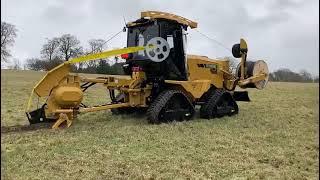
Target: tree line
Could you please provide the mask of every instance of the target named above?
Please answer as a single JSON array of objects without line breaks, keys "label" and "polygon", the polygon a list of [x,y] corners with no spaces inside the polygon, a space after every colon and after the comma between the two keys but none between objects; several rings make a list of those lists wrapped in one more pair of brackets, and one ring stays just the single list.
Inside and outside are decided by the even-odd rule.
[{"label": "tree line", "polygon": [[[46,39],[45,45],[43,44],[40,52],[41,56],[40,58],[31,58],[26,60],[28,69],[33,70],[39,71],[41,70],[46,71],[50,70],[60,64],[73,58],[80,56],[85,55],[102,52],[105,47],[107,42],[102,39],[92,39],[88,41],[88,48],[84,49],[81,45],[79,40],[74,35],[68,34],[64,34],[63,36]],[[109,74],[123,74],[121,66],[123,63],[118,62],[119,58],[115,56],[115,63],[113,64],[110,63],[110,59],[104,59],[93,61],[82,62],[72,66],[72,71],[75,72],[86,73]]]},{"label": "tree line", "polygon": [[[65,34],[58,37],[54,37],[50,39],[46,39],[46,41],[42,46],[40,51],[41,57],[36,57],[27,59],[24,68],[37,71],[47,71],[72,58],[85,55],[102,52],[108,43],[102,39],[92,39],[88,41],[88,44],[86,50],[82,47],[80,42],[75,35]],[[123,74],[122,66],[124,62],[119,62],[119,57],[114,57],[115,63],[111,64],[109,59],[104,59],[79,63],[77,65],[73,65],[72,72],[106,74]],[[319,77],[313,77],[307,70],[302,70],[298,73],[286,68],[281,68],[269,74],[269,81],[296,82],[319,82]],[[8,62],[8,59],[12,56],[10,50],[14,43],[17,36],[17,30],[15,26],[9,23],[1,22],[1,62]],[[239,63],[240,62],[232,57],[225,57],[222,59],[228,59],[230,63],[230,70],[234,71]],[[22,68],[19,60],[13,57],[14,66],[11,68],[16,69]]]},{"label": "tree line", "polygon": [[[71,59],[79,56],[102,52],[106,48],[107,42],[102,39],[92,39],[88,41],[87,49],[81,46],[80,40],[78,40],[76,36],[69,34],[64,34],[59,37],[47,38],[45,43],[42,46],[40,51],[41,57],[32,57],[27,59],[24,65],[24,69],[39,71],[48,71],[60,64]],[[94,61],[90,61],[79,63],[72,65],[72,71],[75,72],[87,73],[110,74],[123,74],[122,66],[124,62],[119,62],[119,56],[114,58],[115,63],[111,63],[111,59],[103,59]],[[15,26],[9,23],[5,22],[1,22],[1,62],[8,63],[10,57],[12,57],[10,50],[14,43],[17,36],[17,30]],[[11,69],[21,69],[21,64],[19,60],[15,58],[12,58],[12,64]]]},{"label": "tree line", "polygon": [[269,79],[270,81],[289,82],[319,82],[319,76],[313,77],[309,72],[305,70],[301,70],[299,73],[291,71],[292,70],[285,68],[281,68],[283,69],[279,69],[269,74]]}]

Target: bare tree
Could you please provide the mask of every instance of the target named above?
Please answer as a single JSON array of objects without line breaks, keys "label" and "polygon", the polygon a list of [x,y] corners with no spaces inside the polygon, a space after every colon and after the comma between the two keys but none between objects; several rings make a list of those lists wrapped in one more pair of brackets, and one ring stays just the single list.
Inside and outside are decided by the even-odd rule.
[{"label": "bare tree", "polygon": [[[106,41],[102,39],[92,39],[88,41],[89,45],[88,55],[89,54],[102,52],[106,44]],[[95,68],[98,64],[97,65],[97,61],[88,61],[86,64],[89,69]]]},{"label": "bare tree", "polygon": [[92,39],[88,41],[88,42],[90,46],[90,53],[95,53],[102,52],[106,44],[106,41],[102,39]]},{"label": "bare tree", "polygon": [[14,70],[18,70],[22,69],[21,64],[19,59],[15,58],[13,60],[13,68]]},{"label": "bare tree", "polygon": [[58,58],[59,54],[58,47],[59,49],[59,38],[55,38],[51,39],[47,39],[47,40],[46,44],[43,45],[41,50],[41,54],[44,59],[49,61],[53,61],[51,60]]},{"label": "bare tree", "polygon": [[52,69],[62,63],[63,63],[63,61],[59,59],[54,59],[50,61],[46,60],[44,60],[37,58],[29,58],[31,59],[27,59],[27,63],[26,64],[28,68],[28,69],[37,71],[41,70],[46,71],[48,71]]},{"label": "bare tree", "polygon": [[301,70],[299,74],[302,76],[303,80],[304,81],[308,82],[312,82],[313,80],[311,73],[310,73],[306,70]]},{"label": "bare tree", "polygon": [[80,42],[75,36],[68,34],[63,34],[59,39],[59,50],[62,54],[65,61],[67,61],[71,58],[76,57],[82,54],[83,51],[81,45],[80,47]]},{"label": "bare tree", "polygon": [[44,63],[45,62],[38,58],[30,58],[26,60],[26,64],[28,68],[28,69],[38,71],[43,70]]},{"label": "bare tree", "polygon": [[1,62],[7,62],[9,57],[11,56],[10,51],[8,48],[14,44],[16,36],[17,36],[17,30],[14,25],[5,22],[1,22]]}]

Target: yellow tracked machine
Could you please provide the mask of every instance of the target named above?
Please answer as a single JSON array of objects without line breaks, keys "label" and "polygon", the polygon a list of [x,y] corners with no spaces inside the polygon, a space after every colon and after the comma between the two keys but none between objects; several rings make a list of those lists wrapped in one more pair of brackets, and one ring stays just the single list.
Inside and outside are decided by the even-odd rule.
[{"label": "yellow tracked machine", "polygon": [[[231,72],[228,60],[211,59],[205,56],[191,55],[186,55],[187,32],[188,27],[192,29],[197,27],[197,23],[177,15],[154,11],[141,12],[141,19],[126,24],[127,40],[128,47],[75,58],[64,63],[49,71],[33,89],[25,111],[31,124],[54,121],[53,128],[57,128],[66,122],[67,126],[71,125],[77,114],[87,112],[91,112],[110,109],[115,114],[127,113],[139,110],[145,110],[148,121],[154,124],[165,122],[187,120],[192,118],[195,113],[195,107],[200,105],[200,118],[209,119],[226,115],[230,116],[238,113],[238,107],[236,101],[250,101],[247,91],[235,91],[235,87],[264,89],[268,81],[268,66],[263,60],[254,61],[246,61],[248,48],[245,40],[241,39],[239,43],[232,46],[232,53],[235,58],[242,58],[235,73]],[[119,55],[127,61],[123,67],[125,76],[117,76],[107,75],[97,78],[88,78],[70,73],[71,64],[100,59]],[[85,106],[82,102],[86,90],[96,84],[102,84],[109,92],[111,102],[91,107]],[[46,98],[45,104],[38,109],[30,111],[34,93],[39,98]]]}]

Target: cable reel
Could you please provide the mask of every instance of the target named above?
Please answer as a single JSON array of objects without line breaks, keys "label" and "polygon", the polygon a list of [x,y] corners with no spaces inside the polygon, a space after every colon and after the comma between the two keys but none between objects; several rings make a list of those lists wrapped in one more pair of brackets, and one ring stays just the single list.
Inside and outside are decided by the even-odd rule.
[{"label": "cable reel", "polygon": [[163,38],[159,37],[155,37],[153,38],[147,42],[146,48],[145,50],[148,57],[151,61],[156,62],[161,62],[165,60],[169,55],[170,51],[169,43]]}]

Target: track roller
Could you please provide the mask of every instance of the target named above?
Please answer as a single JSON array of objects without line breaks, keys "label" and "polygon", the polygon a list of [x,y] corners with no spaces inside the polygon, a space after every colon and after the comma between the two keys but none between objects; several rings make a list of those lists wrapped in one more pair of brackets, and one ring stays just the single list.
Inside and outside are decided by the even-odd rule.
[{"label": "track roller", "polygon": [[153,124],[158,124],[164,122],[170,122],[174,120],[181,121],[186,120],[190,120],[193,116],[195,112],[194,106],[190,100],[188,98],[182,91],[178,90],[166,90],[161,93],[158,96],[152,103],[149,107],[147,113],[148,121]]},{"label": "track roller", "polygon": [[217,89],[212,91],[208,98],[207,102],[201,106],[200,111],[200,117],[202,118],[209,119],[217,117],[222,117],[226,115],[230,116],[234,115],[238,113],[238,106],[230,93],[222,89]]}]

